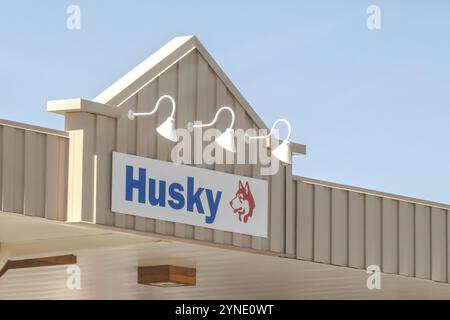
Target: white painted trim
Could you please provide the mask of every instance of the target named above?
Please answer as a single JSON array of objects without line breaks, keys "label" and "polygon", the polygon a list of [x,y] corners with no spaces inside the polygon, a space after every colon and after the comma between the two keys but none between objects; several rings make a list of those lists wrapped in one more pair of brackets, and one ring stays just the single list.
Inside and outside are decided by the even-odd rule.
[{"label": "white painted trim", "polygon": [[3,119],[0,119],[0,126],[5,126],[28,131],[31,131],[48,135],[52,135],[61,137],[66,138],[68,138],[68,134],[67,132],[38,126],[22,123]]}]

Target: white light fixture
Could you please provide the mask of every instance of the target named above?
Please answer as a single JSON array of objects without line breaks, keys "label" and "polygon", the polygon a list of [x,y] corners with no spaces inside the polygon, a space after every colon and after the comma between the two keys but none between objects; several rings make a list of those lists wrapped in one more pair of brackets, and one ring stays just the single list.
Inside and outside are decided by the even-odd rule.
[{"label": "white light fixture", "polygon": [[171,96],[167,95],[163,95],[157,100],[155,107],[151,112],[143,113],[136,113],[132,110],[128,110],[128,119],[133,120],[138,116],[145,116],[154,114],[158,110],[160,102],[164,99],[169,99],[172,104],[172,112],[170,116],[156,129],[159,134],[165,138],[173,142],[178,142],[178,137],[176,133],[175,125],[175,121],[174,117],[176,109],[176,105],[175,101]]},{"label": "white light fixture", "polygon": [[207,124],[200,124],[196,125],[192,123],[193,122],[188,123],[188,128],[191,132],[195,128],[208,127],[214,125],[216,122],[219,114],[224,110],[226,110],[230,112],[232,116],[232,120],[230,125],[220,136],[216,138],[215,142],[223,148],[231,152],[236,152],[234,137],[234,130],[233,128],[235,120],[235,115],[233,109],[227,106],[223,106],[217,111],[213,121]]},{"label": "white light fixture", "polygon": [[286,123],[286,124],[288,128],[288,135],[286,139],[279,145],[274,149],[272,151],[272,155],[278,159],[282,162],[282,164],[288,165],[292,164],[292,156],[290,144],[289,139],[290,139],[291,131],[291,126],[289,122],[285,119],[277,119],[279,120],[275,121],[269,134],[264,136],[260,136],[252,137],[248,136],[246,137],[250,140],[257,139],[265,139],[271,136],[273,133],[275,127],[278,123],[282,122]]}]

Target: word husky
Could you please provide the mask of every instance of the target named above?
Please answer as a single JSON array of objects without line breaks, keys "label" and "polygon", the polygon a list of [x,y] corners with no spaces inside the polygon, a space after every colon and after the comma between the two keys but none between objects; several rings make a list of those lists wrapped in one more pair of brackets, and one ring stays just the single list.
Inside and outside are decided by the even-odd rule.
[{"label": "word husky", "polygon": [[252,218],[253,211],[255,207],[255,202],[249,186],[248,182],[245,183],[245,187],[241,181],[239,181],[238,190],[234,198],[230,201],[230,205],[234,212],[239,215],[239,221],[242,221],[242,217],[245,224],[248,220],[251,216]]},{"label": "word husky", "polygon": [[[138,179],[134,179],[134,166],[126,165],[126,177],[125,200],[133,202],[133,190],[137,188],[138,194],[138,202],[142,204],[148,203],[152,206],[166,207],[166,205],[175,210],[181,210],[185,207],[187,212],[194,212],[194,208],[198,214],[204,214],[206,223],[211,224],[214,222],[219,206],[222,194],[222,191],[214,191],[210,189],[198,187],[195,186],[195,179],[192,177],[187,177],[185,184],[174,182],[169,184],[164,180],[157,180],[153,178],[147,178],[147,170],[144,168],[139,168],[138,173]],[[205,194],[209,211],[209,215],[205,214],[205,208],[203,204],[203,194]]]}]

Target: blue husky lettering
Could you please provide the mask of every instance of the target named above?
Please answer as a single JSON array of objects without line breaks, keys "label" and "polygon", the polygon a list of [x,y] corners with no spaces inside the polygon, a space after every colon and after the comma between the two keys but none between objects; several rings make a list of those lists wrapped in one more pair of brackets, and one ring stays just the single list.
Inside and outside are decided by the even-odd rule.
[{"label": "blue husky lettering", "polygon": [[[186,207],[186,212],[194,212],[194,210],[199,214],[205,215],[205,224],[211,224],[215,221],[218,211],[222,194],[222,191],[214,191],[210,189],[195,186],[195,177],[187,177],[186,182],[186,189],[181,183],[173,182],[168,185],[166,181],[161,179],[147,178],[147,170],[144,168],[138,168],[138,178],[134,179],[134,167],[127,164],[125,179],[125,200],[131,202],[135,201],[133,193],[136,189],[138,193],[138,203],[144,204],[148,203],[152,206],[166,207],[167,203],[172,210],[181,210]],[[209,215],[205,213],[202,194],[206,194],[207,205]]]}]

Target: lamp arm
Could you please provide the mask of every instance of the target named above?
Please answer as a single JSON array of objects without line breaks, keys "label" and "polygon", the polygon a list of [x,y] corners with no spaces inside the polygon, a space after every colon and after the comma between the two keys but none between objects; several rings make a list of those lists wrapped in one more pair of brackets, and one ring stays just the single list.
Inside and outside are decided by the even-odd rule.
[{"label": "lamp arm", "polygon": [[275,128],[278,123],[283,122],[287,125],[288,129],[288,135],[286,139],[287,140],[289,140],[291,135],[291,126],[288,120],[284,119],[279,119],[274,122],[270,131],[269,134],[262,136],[249,137],[247,138],[251,140],[256,139],[264,139],[269,137],[272,135]]},{"label": "lamp arm", "polygon": [[160,97],[156,103],[155,107],[152,111],[144,113],[133,113],[134,116],[142,116],[151,115],[153,114],[158,110],[160,103],[163,99],[168,99],[171,101],[172,105],[172,112],[170,117],[174,117],[176,109],[176,105],[175,101],[171,96],[167,95],[164,95]]},{"label": "lamp arm", "polygon": [[234,110],[227,106],[223,106],[217,111],[215,116],[213,120],[210,123],[206,124],[201,124],[193,125],[193,128],[198,128],[211,126],[216,122],[219,115],[223,110],[226,110],[230,112],[232,117],[232,120],[230,125],[229,128],[233,128],[234,127],[235,119],[235,115]]}]

